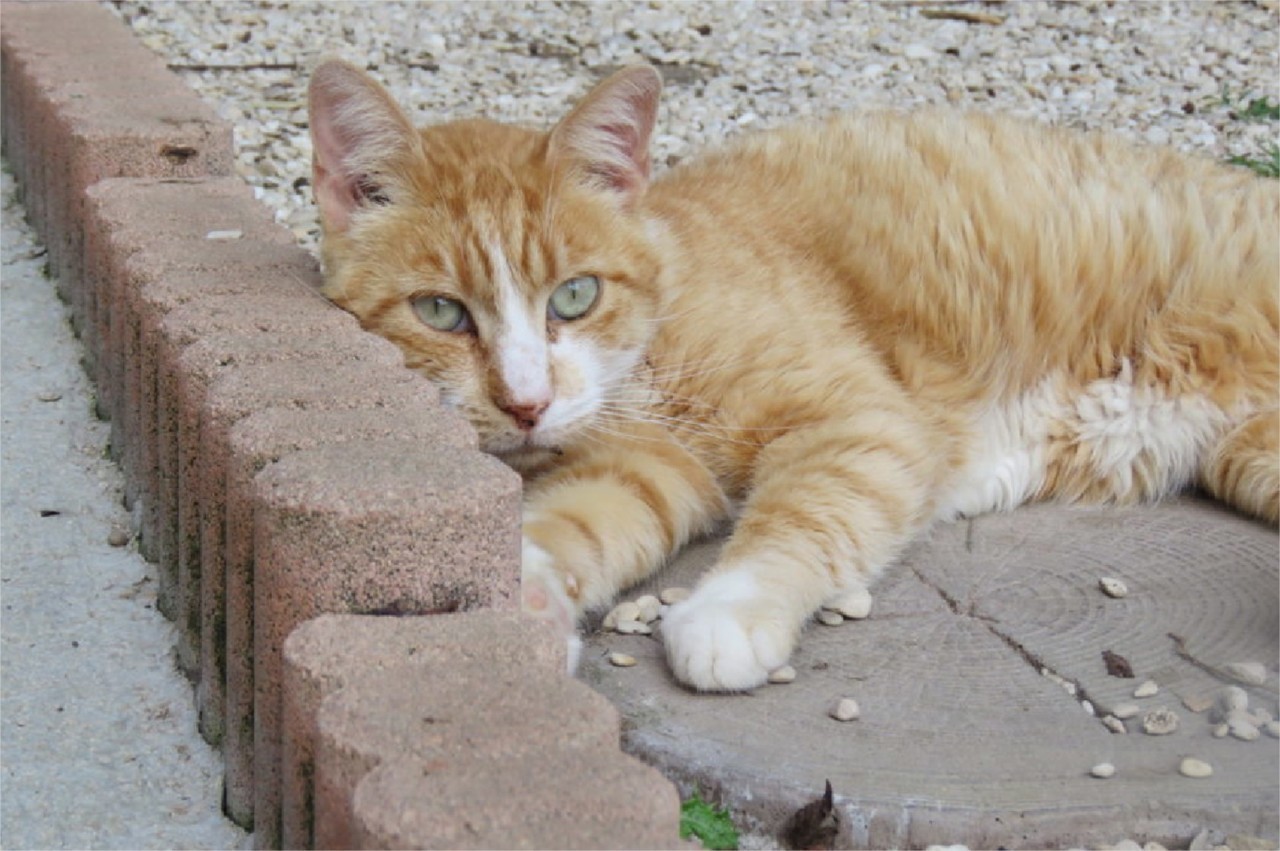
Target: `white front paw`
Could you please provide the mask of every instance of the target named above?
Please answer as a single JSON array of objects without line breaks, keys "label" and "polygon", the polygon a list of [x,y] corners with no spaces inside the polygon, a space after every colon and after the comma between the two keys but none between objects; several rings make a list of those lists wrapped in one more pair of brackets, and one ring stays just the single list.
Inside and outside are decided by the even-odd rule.
[{"label": "white front paw", "polygon": [[765,682],[769,673],[787,662],[795,643],[796,631],[783,610],[762,598],[754,579],[741,571],[715,575],[702,584],[687,600],[672,606],[663,619],[662,632],[669,663],[677,679],[702,690],[729,691],[749,689]]},{"label": "white front paw", "polygon": [[553,558],[547,552],[524,537],[522,544],[522,607],[525,611],[550,621],[560,633],[566,637],[568,670],[571,674],[576,670],[581,652],[581,640],[576,632],[577,610],[567,591],[566,578],[555,571]]}]

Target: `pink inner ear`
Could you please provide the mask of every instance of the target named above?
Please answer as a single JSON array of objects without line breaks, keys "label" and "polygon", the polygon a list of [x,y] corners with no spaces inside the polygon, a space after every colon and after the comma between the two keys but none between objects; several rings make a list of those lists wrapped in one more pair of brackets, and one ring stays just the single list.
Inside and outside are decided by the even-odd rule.
[{"label": "pink inner ear", "polygon": [[627,124],[602,125],[601,132],[615,139],[618,151],[625,159],[625,165],[607,162],[592,165],[600,167],[591,169],[616,191],[628,194],[635,193],[643,189],[647,182],[649,174],[648,131],[643,132],[633,125]]},{"label": "pink inner ear", "polygon": [[415,144],[416,135],[411,123],[379,85],[360,70],[337,61],[322,64],[313,75],[309,91],[310,126],[313,143],[313,188],[315,199],[327,228],[340,232],[347,228],[352,214],[363,202],[387,203],[385,188],[370,180],[369,175],[376,173]]},{"label": "pink inner ear", "polygon": [[[325,163],[332,162],[331,155],[323,153],[318,138],[313,144],[312,184],[315,202],[319,208],[322,219],[330,230],[338,232],[345,231],[349,223],[350,215],[357,205],[358,199],[354,192],[351,182],[329,168]],[[313,139],[316,136],[313,124]]]},{"label": "pink inner ear", "polygon": [[570,163],[594,185],[623,196],[624,204],[629,205],[645,189],[650,171],[649,144],[655,121],[661,82],[656,72],[646,66],[622,70],[598,86],[553,132],[553,155],[566,156]]}]

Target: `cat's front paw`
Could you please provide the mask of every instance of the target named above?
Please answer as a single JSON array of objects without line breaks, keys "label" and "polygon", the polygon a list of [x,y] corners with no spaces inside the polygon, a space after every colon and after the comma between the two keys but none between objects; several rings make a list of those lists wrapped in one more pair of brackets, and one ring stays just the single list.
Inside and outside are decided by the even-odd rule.
[{"label": "cat's front paw", "polygon": [[672,606],[663,618],[662,633],[669,664],[679,680],[700,690],[715,691],[740,691],[763,684],[771,671],[785,664],[795,645],[797,631],[785,612],[762,597],[755,579],[743,571],[723,573],[709,578],[686,600]]},{"label": "cat's front paw", "polygon": [[582,642],[576,631],[577,611],[568,593],[564,578],[555,571],[552,556],[525,537],[522,546],[522,575],[521,582],[522,608],[527,612],[550,622],[559,633],[565,637],[567,650],[567,666],[570,675],[576,670],[581,653]]}]

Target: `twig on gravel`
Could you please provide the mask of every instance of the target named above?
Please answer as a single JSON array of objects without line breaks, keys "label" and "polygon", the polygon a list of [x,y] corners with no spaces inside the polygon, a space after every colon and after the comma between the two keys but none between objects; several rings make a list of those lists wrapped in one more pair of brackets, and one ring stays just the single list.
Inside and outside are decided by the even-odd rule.
[{"label": "twig on gravel", "polygon": [[1000,16],[979,12],[957,9],[931,9],[923,9],[920,14],[926,18],[933,19],[950,20],[991,25],[998,25],[1003,24],[1004,18]]}]

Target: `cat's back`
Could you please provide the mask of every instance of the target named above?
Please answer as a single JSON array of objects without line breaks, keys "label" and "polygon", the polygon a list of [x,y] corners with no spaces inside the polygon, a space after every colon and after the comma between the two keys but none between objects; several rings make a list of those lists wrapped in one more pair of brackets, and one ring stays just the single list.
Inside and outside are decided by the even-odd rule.
[{"label": "cat's back", "polygon": [[[1064,369],[1069,360],[1104,372],[1141,338],[1155,305],[1201,311],[1208,303],[1250,301],[1273,336],[1280,265],[1280,183],[1166,149],[1142,148],[1102,134],[1085,134],[995,115],[931,110],[912,114],[878,113],[845,116],[758,134],[674,169],[653,185],[654,205],[681,230],[699,233],[689,244],[749,244],[754,255],[795,272],[791,287],[813,287],[815,297],[833,300],[857,319],[865,336],[883,353],[890,354],[911,340],[939,357],[965,360],[968,366],[1025,364],[1003,376],[1011,391],[1029,385],[1050,362]],[[698,278],[715,282],[715,269]]]}]

